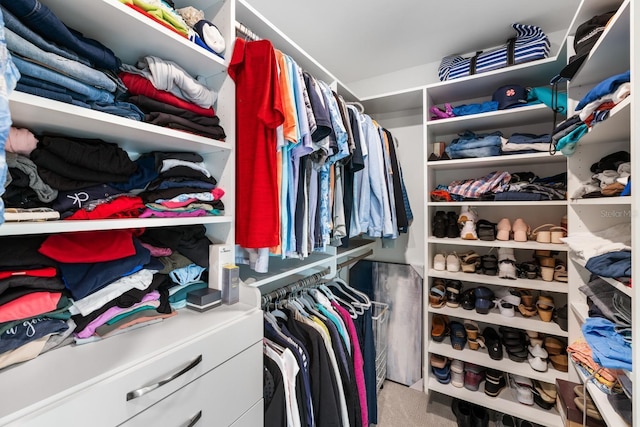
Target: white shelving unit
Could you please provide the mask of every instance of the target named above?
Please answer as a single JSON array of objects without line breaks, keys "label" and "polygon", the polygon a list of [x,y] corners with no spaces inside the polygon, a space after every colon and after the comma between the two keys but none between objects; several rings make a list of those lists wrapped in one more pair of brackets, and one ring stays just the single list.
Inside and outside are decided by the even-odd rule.
[{"label": "white shelving unit", "polygon": [[[634,70],[638,70],[637,56],[632,47],[634,43],[634,23],[639,21],[633,19],[634,8],[630,0],[583,1],[570,33],[574,35],[577,25],[593,16],[617,10],[588,56],[581,68],[568,85],[570,113],[581,98],[594,86],[605,78],[632,69],[632,87],[635,87]],[[612,109],[607,119],[593,127],[578,143],[575,153],[568,158],[569,182],[569,195],[573,194],[591,175],[590,165],[606,155],[623,150],[631,153],[632,175],[639,173],[637,151],[635,147],[637,114],[635,107],[637,100],[633,93]],[[637,198],[633,196],[626,197],[578,198],[570,200],[568,212],[569,233],[597,231],[622,223],[630,223],[632,228],[633,260],[632,264],[634,272],[639,258],[635,245],[638,241],[638,228],[634,219],[638,215]],[[585,268],[586,260],[570,257],[568,268],[571,279],[569,289],[570,310],[569,321],[569,342],[581,337],[581,325],[589,318],[589,308],[585,297],[578,288],[589,281],[591,273]],[[608,427],[626,426],[625,422],[612,407],[606,396],[592,381],[586,387]],[[637,300],[636,290],[612,278],[602,278],[619,292],[632,298],[634,307]],[[571,360],[570,369],[583,384],[587,378]],[[633,322],[633,333],[637,343],[638,335],[637,321],[634,308]],[[633,354],[637,355],[637,344],[633,345]],[[633,379],[633,372],[628,372],[629,377]],[[636,396],[633,403],[639,404]]]},{"label": "white shelving unit", "polygon": [[[243,288],[241,302],[203,313],[182,309],[175,317],[94,343],[67,346],[47,352],[27,362],[0,371],[0,389],[6,399],[0,410],[0,425],[40,426],[45,425],[95,426],[148,425],[144,420],[157,419],[166,415],[166,406],[177,400],[188,400],[195,413],[182,413],[188,407],[172,408],[169,424],[183,425],[201,408],[201,422],[208,426],[217,423],[229,425],[262,405],[261,363],[262,315],[256,304],[248,304],[248,292]],[[42,0],[68,26],[106,45],[125,63],[134,64],[142,56],[151,55],[175,62],[218,94],[218,102],[214,107],[227,136],[225,142],[132,120],[15,91],[9,97],[13,126],[28,128],[37,134],[46,132],[81,138],[97,138],[116,143],[134,158],[140,154],[155,151],[192,151],[202,155],[206,166],[224,191],[225,216],[215,217],[163,219],[123,219],[84,221],[57,221],[30,223],[6,223],[0,226],[0,236],[63,233],[79,231],[158,227],[201,224],[206,227],[208,238],[217,243],[234,244],[235,192],[235,86],[227,74],[227,61],[197,46],[118,1],[108,0],[88,0],[80,7],[64,0]],[[234,40],[235,0],[177,0],[176,7],[194,6],[204,11],[206,19],[214,23],[228,42]],[[184,370],[184,373],[142,397],[127,401],[127,393]],[[261,409],[253,419],[263,419]],[[229,43],[226,53],[229,57],[233,48]]]}]

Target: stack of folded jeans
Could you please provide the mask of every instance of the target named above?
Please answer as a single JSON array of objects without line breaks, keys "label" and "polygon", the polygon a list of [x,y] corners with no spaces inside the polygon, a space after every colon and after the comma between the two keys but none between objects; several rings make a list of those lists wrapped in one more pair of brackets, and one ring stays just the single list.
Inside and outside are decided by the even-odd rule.
[{"label": "stack of folded jeans", "polygon": [[466,158],[478,158],[494,156],[500,156],[503,137],[502,139],[502,133],[498,131],[493,132],[489,134],[479,134],[469,131],[465,131],[460,137],[453,140],[445,149],[445,151],[451,159]]},{"label": "stack of folded jeans", "polygon": [[20,0],[16,1],[2,1],[2,11],[5,22],[5,31],[7,47],[12,54],[14,62],[21,74],[16,89],[23,92],[83,107],[118,115],[140,121],[144,115],[135,105],[119,100],[124,88],[114,72],[119,68],[121,62],[113,52],[96,40],[89,39],[68,28],[44,5],[35,0]]},{"label": "stack of folded jeans", "polygon": [[545,152],[549,150],[549,145],[551,141],[551,134],[543,134],[539,135],[524,133],[514,133],[502,144],[502,154],[520,154],[538,152]]}]

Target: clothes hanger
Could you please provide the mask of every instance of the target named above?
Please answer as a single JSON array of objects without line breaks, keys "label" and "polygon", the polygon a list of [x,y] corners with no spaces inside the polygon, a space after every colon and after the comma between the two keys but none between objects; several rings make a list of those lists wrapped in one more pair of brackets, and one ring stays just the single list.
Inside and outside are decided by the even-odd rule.
[{"label": "clothes hanger", "polygon": [[364,310],[362,307],[356,308],[352,303],[345,300],[332,293],[330,289],[327,288],[326,284],[322,284],[317,288],[325,290],[325,295],[329,294],[332,297],[327,297],[331,300],[334,300],[338,302],[349,312],[351,317],[355,319],[360,315],[364,314]]},{"label": "clothes hanger", "polygon": [[345,282],[340,279],[335,278],[326,285],[337,288],[343,294],[350,299],[349,303],[355,307],[358,315],[364,314],[364,311],[370,307],[370,300],[367,305],[368,298],[363,302],[354,297],[354,295],[346,291],[342,286],[342,284],[348,287]]},{"label": "clothes hanger", "polygon": [[350,291],[354,294],[360,297],[365,302],[360,304],[366,305],[366,309],[371,307],[371,301],[368,295],[365,293],[354,288],[341,278],[335,277],[333,280],[334,283],[336,283],[340,284]]}]

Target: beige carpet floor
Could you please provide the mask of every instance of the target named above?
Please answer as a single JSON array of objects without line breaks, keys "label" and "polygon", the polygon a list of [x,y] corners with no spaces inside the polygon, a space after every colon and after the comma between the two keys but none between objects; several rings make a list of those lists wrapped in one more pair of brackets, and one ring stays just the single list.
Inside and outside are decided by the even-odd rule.
[{"label": "beige carpet floor", "polygon": [[438,427],[456,427],[457,423],[451,409],[451,398],[435,392],[429,397],[421,391],[387,380],[380,391],[378,397],[378,427],[423,427],[427,426]]}]

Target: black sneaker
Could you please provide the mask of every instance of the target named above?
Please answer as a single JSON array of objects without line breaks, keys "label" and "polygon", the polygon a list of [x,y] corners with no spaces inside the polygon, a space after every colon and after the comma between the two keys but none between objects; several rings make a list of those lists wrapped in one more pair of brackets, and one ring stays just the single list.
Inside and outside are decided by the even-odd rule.
[{"label": "black sneaker", "polygon": [[434,237],[441,238],[447,236],[447,227],[448,219],[446,213],[443,211],[437,211],[433,217],[432,228],[432,233]]},{"label": "black sneaker", "polygon": [[457,221],[458,217],[457,213],[453,211],[449,211],[447,214],[447,238],[455,238],[460,237],[460,229]]}]

